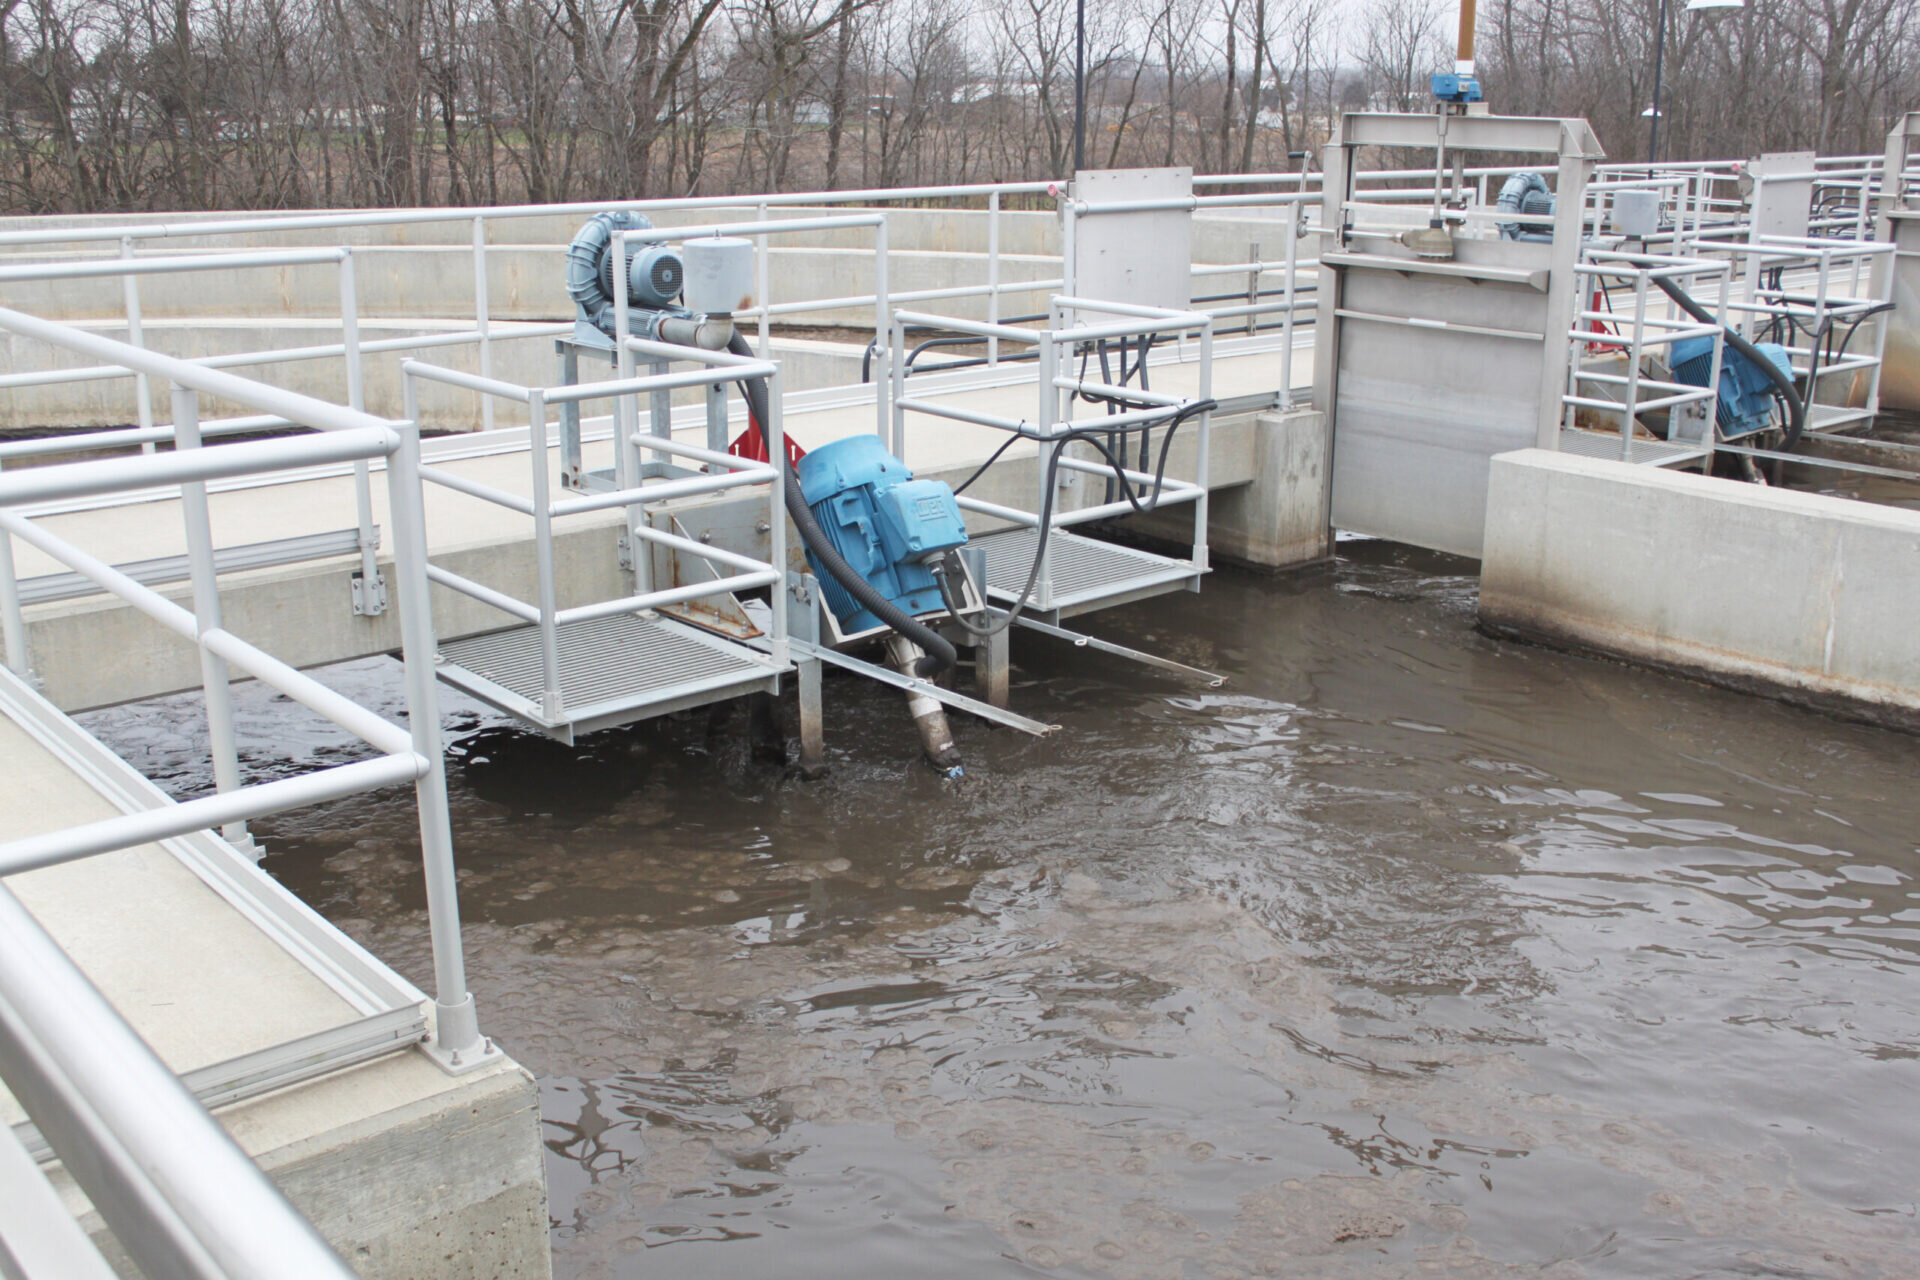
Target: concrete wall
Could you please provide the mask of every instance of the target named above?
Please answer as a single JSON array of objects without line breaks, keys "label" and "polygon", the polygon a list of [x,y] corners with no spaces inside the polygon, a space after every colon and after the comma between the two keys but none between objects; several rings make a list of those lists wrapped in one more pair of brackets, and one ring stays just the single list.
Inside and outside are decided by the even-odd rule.
[{"label": "concrete wall", "polygon": [[[1216,476],[1248,479],[1214,491],[1209,506],[1208,541],[1210,558],[1271,569],[1288,568],[1322,561],[1332,554],[1326,484],[1328,448],[1325,414],[1309,407],[1258,415],[1247,430],[1215,434],[1212,463]],[[1181,512],[1130,518],[1129,524],[1144,534],[1182,543],[1190,539],[1191,521]]]},{"label": "concrete wall", "polygon": [[[138,242],[137,257],[289,247],[353,246],[359,314],[369,318],[472,317],[475,301],[470,223],[457,222],[206,236],[184,235]],[[331,263],[142,277],[138,288],[143,317],[333,317],[339,313],[339,268]],[[568,318],[573,312],[564,290],[564,252],[581,218],[541,216],[491,223],[488,274],[489,309],[495,320]],[[988,217],[983,210],[888,210],[891,286],[895,292],[985,283]],[[856,227],[793,233],[771,239],[770,287],[774,304],[847,295],[871,290],[872,229]],[[124,318],[124,286],[118,277],[70,281],[22,281],[3,286],[6,306],[68,320]],[[1060,271],[1058,222],[1052,213],[1003,212],[999,238],[1003,282],[1056,277]],[[1195,219],[1194,261],[1237,263],[1256,242],[1270,260],[1284,256],[1283,228],[1270,219],[1249,217]],[[72,261],[119,255],[113,244],[0,248],[0,262]],[[0,218],[0,230],[138,223],[139,218]],[[796,324],[871,323],[871,309],[801,315]],[[1010,295],[1002,313],[1017,314],[1039,309],[1021,295]],[[693,214],[660,214],[663,227],[706,220]],[[168,215],[169,223],[188,226],[214,215]],[[1235,289],[1244,281],[1216,278],[1204,291]],[[802,218],[834,210],[790,210]]]},{"label": "concrete wall", "polygon": [[[0,391],[0,429],[87,428],[131,424],[138,420],[136,382],[130,377]],[[338,323],[303,320],[249,320],[227,319],[146,323],[143,335],[147,348],[185,358],[337,344],[342,340]],[[370,354],[364,358],[364,403],[369,412],[397,418],[403,415],[401,362],[405,359],[478,373],[478,346],[463,345]],[[791,393],[860,382],[860,348],[855,345],[775,339],[773,357],[782,363],[783,386]],[[341,404],[346,400],[345,363],[338,357],[242,367],[232,371],[253,380]],[[491,376],[525,386],[550,387],[559,383],[552,337],[515,337],[509,329],[493,338]],[[471,431],[481,427],[478,395],[441,384],[421,383],[421,423],[429,430]],[[70,367],[84,363],[38,343],[0,332],[0,369],[13,372]],[[360,337],[367,342],[414,336],[435,327],[392,322],[362,324]],[[148,390],[153,422],[171,422],[170,386],[154,379]],[[611,377],[611,367],[582,359],[582,378],[589,381]],[[496,399],[497,424],[518,423],[519,406]],[[206,401],[201,409],[204,417],[247,412],[219,401]],[[84,326],[119,340],[126,336],[123,326],[91,324]],[[677,395],[676,403],[695,404],[699,391]]]},{"label": "concrete wall", "polygon": [[[475,304],[470,222],[201,236],[188,234],[141,242],[136,256],[303,246],[353,245],[356,301],[364,341],[472,327]],[[188,358],[333,344],[341,341],[339,266],[319,264],[145,276],[138,283],[145,342],[153,349]],[[564,248],[582,219],[543,215],[491,223],[487,262],[489,315],[497,323],[570,321],[574,309],[564,289]],[[898,293],[985,285],[988,217],[984,210],[890,209],[889,288]],[[857,227],[776,237],[772,243],[768,285],[774,305],[865,294],[874,288],[873,232]],[[139,418],[131,379],[17,390],[0,394],[0,429],[115,426]],[[23,281],[0,286],[0,305],[123,336],[126,304],[122,279]],[[1000,214],[1000,279],[1008,284],[1054,278],[1060,274],[1058,220],[1050,211]],[[1255,210],[1229,218],[1195,219],[1194,262],[1241,262],[1255,243],[1269,261],[1285,256],[1284,226]],[[858,351],[830,351],[813,344],[782,344],[789,390],[856,383]],[[345,398],[342,361],[325,359],[241,369],[242,375],[334,400]],[[495,340],[494,375],[526,385],[548,385],[555,381],[548,339]],[[183,228],[229,214],[113,215],[0,219],[0,230],[141,225],[162,221]],[[91,362],[0,334],[0,370],[13,373],[70,368]],[[475,397],[433,387],[425,392],[422,421],[431,428],[461,430],[478,426]],[[400,414],[398,353],[368,357],[367,407],[378,414]],[[77,260],[117,255],[117,245],[0,248],[0,263]],[[871,329],[874,308],[865,305],[782,317],[783,324]],[[1035,315],[1047,307],[1046,292],[1023,290],[1002,295],[1000,316]],[[935,313],[985,320],[989,308],[983,297],[912,304]],[[420,353],[428,361],[473,371],[478,359],[472,347],[448,347]],[[1245,276],[1194,276],[1192,290],[1198,297],[1241,291]],[[715,217],[751,219],[751,211],[661,213],[660,225],[685,225]],[[152,389],[156,421],[168,419],[166,387]],[[833,211],[797,208],[796,217]]]},{"label": "concrete wall", "polygon": [[[510,1060],[461,1078],[448,1078],[422,1054],[407,1051],[217,1111],[217,1119],[364,1280],[547,1280],[551,1275],[548,1209],[537,1087],[531,1075]],[[56,1181],[107,1259],[123,1276],[141,1274],[61,1169]]]},{"label": "concrete wall", "polygon": [[1593,650],[1893,723],[1920,725],[1920,721],[1920,512],[1544,451],[1527,450],[1496,456],[1492,463],[1479,607],[1482,623],[1495,632]]}]

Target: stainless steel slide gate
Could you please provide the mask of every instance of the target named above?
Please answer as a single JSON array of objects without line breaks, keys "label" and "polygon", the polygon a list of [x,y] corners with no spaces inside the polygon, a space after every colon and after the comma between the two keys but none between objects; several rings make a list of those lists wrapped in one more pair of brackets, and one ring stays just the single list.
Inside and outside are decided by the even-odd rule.
[{"label": "stainless steel slide gate", "polygon": [[[1566,375],[1585,184],[1602,152],[1584,121],[1475,115],[1348,114],[1327,149],[1314,399],[1329,413],[1333,436],[1331,513],[1334,527],[1471,557],[1480,554],[1490,459],[1497,453],[1556,442]],[[1467,152],[1544,153],[1555,180],[1555,211],[1531,216],[1500,211],[1472,199],[1458,173]],[[1372,156],[1416,149],[1437,152],[1435,191],[1413,201],[1353,195],[1361,149]],[[1502,223],[1537,238],[1502,239]]]}]

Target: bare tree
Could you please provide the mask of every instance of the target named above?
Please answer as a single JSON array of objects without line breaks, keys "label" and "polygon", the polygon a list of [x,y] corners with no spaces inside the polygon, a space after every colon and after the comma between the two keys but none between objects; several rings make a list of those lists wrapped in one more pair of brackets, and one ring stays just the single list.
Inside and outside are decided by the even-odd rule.
[{"label": "bare tree", "polygon": [[[869,183],[956,182],[1061,176],[1073,159],[1074,0],[472,0],[0,0],[0,210],[19,211],[524,201]],[[1920,0],[1749,0],[1744,10],[1691,12],[1670,2],[1661,33],[1658,0],[1482,0],[1481,73],[1495,110],[1588,117],[1614,157],[1644,155],[1654,47],[1664,38],[1662,150],[1673,158],[1798,148],[1867,153],[1920,92]],[[1259,171],[1319,145],[1342,108],[1425,109],[1427,75],[1448,65],[1446,0],[1107,0],[1089,11],[1087,98],[1090,163]]]}]

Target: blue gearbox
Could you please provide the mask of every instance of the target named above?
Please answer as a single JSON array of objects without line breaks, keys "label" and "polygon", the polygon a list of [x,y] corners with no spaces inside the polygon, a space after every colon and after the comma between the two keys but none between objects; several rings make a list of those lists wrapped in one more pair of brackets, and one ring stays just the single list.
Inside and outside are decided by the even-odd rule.
[{"label": "blue gearbox", "polygon": [[[1721,438],[1734,439],[1772,426],[1774,384],[1767,372],[1729,344],[1724,350],[1724,360],[1717,393],[1716,420]],[[1705,388],[1711,380],[1714,340],[1710,334],[1675,341],[1670,357],[1676,382]],[[1789,354],[1782,345],[1756,342],[1755,347],[1791,381],[1794,376]]]},{"label": "blue gearbox", "polygon": [[[814,449],[799,461],[797,474],[806,503],[837,552],[880,593],[910,616],[944,610],[939,585],[926,562],[968,541],[965,526],[952,490],[942,481],[916,480],[903,462],[889,453],[876,435],[859,434]],[[886,625],[863,607],[823,569],[811,549],[807,553],[824,598],[845,633],[851,635]]]}]

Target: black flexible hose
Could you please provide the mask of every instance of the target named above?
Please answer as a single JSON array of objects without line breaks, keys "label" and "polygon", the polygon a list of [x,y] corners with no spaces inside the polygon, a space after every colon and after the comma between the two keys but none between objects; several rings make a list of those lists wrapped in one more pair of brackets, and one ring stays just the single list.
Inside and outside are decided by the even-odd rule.
[{"label": "black flexible hose", "polygon": [[[811,512],[800,484],[783,448],[775,462],[782,472],[784,505],[802,540],[819,565],[868,611],[925,652],[914,668],[919,677],[930,678],[955,665],[958,653],[950,642],[886,598],[837,551]],[[770,418],[765,378],[741,380],[740,385],[754,419],[763,431]],[[753,352],[743,336],[735,331],[727,348],[733,354],[751,357]]]},{"label": "black flexible hose", "polygon": [[[1736,331],[1729,326],[1725,331],[1725,342],[1745,356],[1764,372],[1779,392],[1789,411],[1789,421],[1781,452],[1791,452],[1800,440],[1805,428],[1807,409],[1792,379],[1780,371],[1772,360]],[[1717,325],[1718,320],[1676,284],[1662,276],[1655,276],[1654,283],[1688,314],[1706,325]]]},{"label": "black flexible hose", "polygon": [[1858,332],[1865,321],[1875,315],[1895,309],[1897,304],[1891,300],[1870,307],[1853,318],[1853,322],[1841,338],[1839,347],[1833,356],[1834,360],[1843,359],[1854,334]]}]

